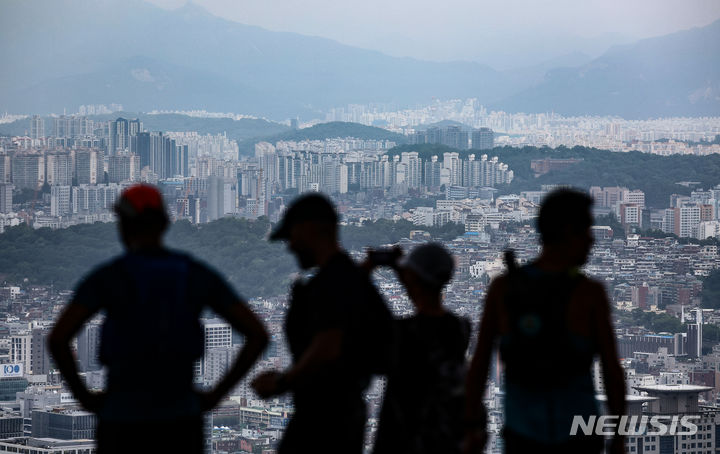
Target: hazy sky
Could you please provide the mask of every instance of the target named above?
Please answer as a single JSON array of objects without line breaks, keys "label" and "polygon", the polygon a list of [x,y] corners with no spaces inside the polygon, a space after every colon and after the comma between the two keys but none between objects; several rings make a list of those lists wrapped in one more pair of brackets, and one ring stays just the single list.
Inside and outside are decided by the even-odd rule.
[{"label": "hazy sky", "polygon": [[[720,18],[720,0],[457,0],[278,0],[192,0],[214,14],[228,19],[277,31],[287,31],[330,38],[349,45],[378,50],[391,55],[436,60],[466,59],[480,61],[499,68],[518,65],[518,61],[531,64],[575,51],[597,56],[613,44],[630,42],[643,38],[661,35],[696,26],[706,25]],[[148,0],[159,6],[171,9],[183,5],[188,0]]]}]

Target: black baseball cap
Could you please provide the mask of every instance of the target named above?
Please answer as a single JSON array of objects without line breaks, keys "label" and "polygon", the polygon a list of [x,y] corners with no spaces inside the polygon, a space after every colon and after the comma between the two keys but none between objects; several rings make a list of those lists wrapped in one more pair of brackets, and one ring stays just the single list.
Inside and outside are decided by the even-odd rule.
[{"label": "black baseball cap", "polygon": [[294,225],[307,221],[315,221],[336,224],[339,219],[335,208],[332,202],[326,197],[317,193],[312,193],[299,197],[289,206],[280,222],[276,225],[269,238],[272,241],[285,240],[289,239],[290,231]]}]

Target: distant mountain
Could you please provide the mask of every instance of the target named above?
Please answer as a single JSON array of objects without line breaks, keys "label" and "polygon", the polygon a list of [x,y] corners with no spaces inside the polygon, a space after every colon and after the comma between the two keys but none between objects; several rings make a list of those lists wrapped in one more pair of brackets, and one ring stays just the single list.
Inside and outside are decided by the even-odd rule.
[{"label": "distant mountain", "polygon": [[79,105],[119,103],[131,111],[201,109],[240,112],[278,120],[296,117],[306,119],[322,117],[326,109],[354,103],[390,103],[402,107],[429,103],[433,98],[444,99],[476,97],[484,104],[508,111],[553,111],[569,114],[609,114],[635,118],[668,115],[717,115],[720,95],[720,46],[719,23],[613,49],[589,63],[583,54],[571,54],[542,65],[502,72],[476,62],[430,62],[390,56],[345,45],[323,38],[271,31],[222,19],[191,3],[170,12],[141,0],[3,0],[0,15],[0,50],[0,111],[26,114],[75,111]]},{"label": "distant mountain", "polygon": [[392,132],[385,129],[348,122],[329,122],[325,123],[320,123],[308,128],[287,131],[278,135],[273,136],[271,140],[285,140],[289,141],[310,140],[322,140],[328,138],[339,138],[352,137],[360,139],[373,140],[390,140],[399,143],[405,143],[407,139],[404,135]]},{"label": "distant mountain", "polygon": [[[133,57],[97,71],[83,74],[54,78],[16,90],[15,97],[24,107],[24,112],[62,112],[64,108],[72,106],[73,112],[79,104],[105,104],[120,103],[134,111],[169,110],[204,110],[226,112],[256,112],[258,106],[263,105],[262,114],[273,114],[286,108],[286,99],[274,92],[259,90],[209,72],[185,68],[146,57]],[[297,107],[301,114],[305,109]]]},{"label": "distant mountain", "polygon": [[593,61],[592,57],[581,52],[573,52],[543,62],[535,65],[506,70],[504,72],[505,76],[510,78],[519,86],[529,87],[542,82],[547,72],[560,68],[569,68],[578,67]]},{"label": "distant mountain", "polygon": [[720,20],[707,26],[684,31],[661,37],[643,40],[631,45],[614,47],[600,57],[577,68],[562,68],[549,71],[540,83],[493,105],[512,112],[555,112],[568,115],[596,114],[601,115],[617,115],[630,119],[635,119],[664,116],[720,116]]},{"label": "distant mountain", "polygon": [[174,11],[163,10],[140,0],[5,0],[0,18],[0,41],[11,44],[0,46],[0,61],[11,62],[0,74],[0,109],[24,113],[59,111],[63,106],[73,111],[79,104],[120,103],[130,110],[198,108],[230,110],[278,119],[317,116],[319,110],[350,103],[389,102],[404,105],[439,98],[477,96],[483,99],[498,100],[521,89],[499,72],[479,63],[461,62],[441,63],[391,57],[380,53],[346,46],[331,40],[289,33],[274,32],[221,19],[191,3]]}]

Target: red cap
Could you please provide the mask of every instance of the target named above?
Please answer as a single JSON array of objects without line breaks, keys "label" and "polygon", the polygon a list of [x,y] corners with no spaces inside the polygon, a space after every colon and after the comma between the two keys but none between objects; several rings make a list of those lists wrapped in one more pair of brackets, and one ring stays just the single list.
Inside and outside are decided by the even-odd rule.
[{"label": "red cap", "polygon": [[115,211],[119,214],[125,216],[137,216],[148,211],[155,211],[164,212],[163,200],[159,191],[153,186],[145,184],[139,184],[130,187],[123,191],[115,206]]}]

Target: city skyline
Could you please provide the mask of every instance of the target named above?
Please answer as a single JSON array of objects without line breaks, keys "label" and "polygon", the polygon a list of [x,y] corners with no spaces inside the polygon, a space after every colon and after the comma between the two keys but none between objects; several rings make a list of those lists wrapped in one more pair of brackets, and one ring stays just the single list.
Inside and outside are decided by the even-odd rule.
[{"label": "city skyline", "polygon": [[[95,452],[98,418],[87,392],[103,393],[121,368],[148,398],[125,401],[132,416],[148,416],[152,400],[186,402],[167,377],[152,379],[155,368],[184,376],[188,396],[229,385],[201,417],[205,452],[277,453],[299,406],[323,403],[328,386],[294,400],[307,385],[292,367],[310,363],[306,377],[328,365],[341,371],[366,361],[302,361],[294,337],[315,323],[334,336],[314,338],[311,345],[374,352],[379,323],[343,306],[353,299],[320,290],[324,279],[360,295],[352,281],[340,285],[337,256],[347,253],[347,265],[403,254],[403,261],[378,264],[370,279],[399,327],[392,337],[401,338],[418,316],[426,327],[448,317],[463,319],[462,328],[419,330],[415,340],[376,346],[412,358],[435,355],[433,342],[445,343],[462,330],[463,341],[452,363],[429,362],[420,368],[452,379],[451,402],[472,407],[478,394],[487,412],[487,454],[505,452],[504,426],[512,431],[508,358],[533,350],[532,369],[519,385],[557,396],[582,373],[582,393],[601,415],[625,394],[626,415],[639,418],[623,441],[625,454],[707,454],[720,452],[720,4],[717,0],[572,1],[488,0],[408,1],[248,0],[5,0],[0,13],[0,87],[0,452]],[[557,341],[519,344],[487,360],[487,386],[461,391],[473,353],[494,344],[478,331],[499,277],[533,290],[503,299],[506,309],[542,293],[541,305],[568,311],[556,319],[538,318],[537,303],[521,318]],[[442,398],[444,392],[409,367],[378,363],[352,387],[367,408],[363,452],[382,446],[385,405],[392,401],[395,368]],[[108,333],[120,332],[106,313],[95,314],[55,358],[49,352],[75,302],[101,308],[138,307],[114,347],[134,346],[109,369]],[[267,346],[239,382],[225,382],[252,336],[226,317],[235,299],[246,303],[267,331]],[[331,399],[303,433],[307,439],[329,448],[325,415],[352,415]],[[193,304],[193,324],[160,321],[150,302],[161,301],[163,314],[175,313],[169,289],[177,300]],[[657,434],[644,421],[659,417],[669,421],[691,414],[696,432]],[[122,433],[131,443],[186,441],[185,433],[154,427],[152,433]],[[166,341],[176,332],[195,341],[187,375],[170,368],[191,344]],[[560,302],[557,283],[576,285],[579,276],[597,290]],[[585,341],[585,330],[607,332],[580,355],[567,348],[569,335]],[[130,216],[143,212],[155,227],[134,241]],[[336,255],[319,265],[308,231],[322,225],[312,236]],[[158,264],[176,251],[193,260],[164,268]],[[295,203],[308,195],[324,208],[295,210]],[[550,239],[547,212],[566,223]],[[341,319],[366,320],[335,337]],[[515,280],[528,270],[554,285]],[[410,257],[429,243],[445,254]],[[67,379],[66,367],[74,354],[80,376]],[[560,194],[577,200],[554,206],[546,201]],[[310,307],[332,309],[305,318],[298,314]],[[549,261],[554,246],[574,255]],[[158,284],[170,284],[136,300],[132,297]],[[198,309],[222,292],[224,303]],[[520,407],[530,415],[534,405],[528,394]],[[289,232],[289,245],[270,240]],[[441,418],[428,424],[428,435],[440,426]]]}]

